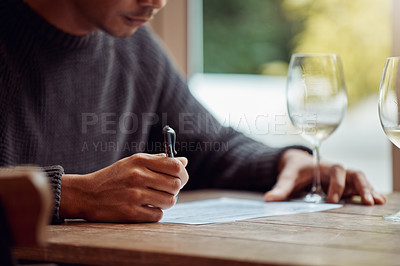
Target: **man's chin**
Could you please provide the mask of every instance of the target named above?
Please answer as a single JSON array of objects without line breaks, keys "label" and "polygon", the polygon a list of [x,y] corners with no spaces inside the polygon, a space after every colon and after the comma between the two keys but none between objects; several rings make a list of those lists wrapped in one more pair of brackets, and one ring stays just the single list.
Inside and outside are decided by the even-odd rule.
[{"label": "man's chin", "polygon": [[138,28],[134,28],[136,29],[132,29],[130,32],[126,32],[119,35],[115,35],[113,36],[118,37],[125,38],[131,36],[138,30]]},{"label": "man's chin", "polygon": [[112,36],[121,38],[125,38],[133,35],[138,29],[137,27],[135,28],[131,28],[127,30],[121,31],[123,30],[117,30],[103,29],[101,30]]}]

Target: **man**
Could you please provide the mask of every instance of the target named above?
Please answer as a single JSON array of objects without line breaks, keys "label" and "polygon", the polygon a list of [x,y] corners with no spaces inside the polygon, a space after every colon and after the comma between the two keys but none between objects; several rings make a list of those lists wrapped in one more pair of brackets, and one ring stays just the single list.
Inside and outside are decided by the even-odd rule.
[{"label": "man", "polygon": [[[52,182],[55,195],[54,223],[65,218],[82,218],[92,221],[119,222],[151,222],[161,220],[162,210],[172,207],[181,188],[196,189],[209,187],[269,191],[265,195],[265,201],[283,200],[307,188],[311,182],[313,171],[313,161],[307,149],[302,147],[271,148],[252,140],[229,128],[222,127],[193,97],[147,28],[142,26],[166,4],[166,0],[24,0],[3,0],[0,7],[0,99],[2,110],[0,117],[0,165],[35,164],[44,168]],[[361,172],[346,170],[340,165],[323,163],[321,167],[323,180],[327,187],[328,200],[335,203],[343,196],[360,195],[365,205],[384,204],[385,196],[375,192]],[[159,146],[162,141],[161,129],[167,123],[177,131],[181,158],[166,158]],[[206,143],[218,143],[227,149],[210,148]]]}]

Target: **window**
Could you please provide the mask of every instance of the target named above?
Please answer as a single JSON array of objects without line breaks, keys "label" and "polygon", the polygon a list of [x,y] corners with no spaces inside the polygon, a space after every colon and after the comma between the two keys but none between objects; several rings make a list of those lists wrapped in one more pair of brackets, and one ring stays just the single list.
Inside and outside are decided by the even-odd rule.
[{"label": "window", "polygon": [[343,123],[332,136],[322,143],[321,150],[322,159],[339,162],[347,167],[363,170],[372,184],[381,192],[386,193],[392,191],[391,146],[380,127],[377,111],[377,93],[385,59],[391,55],[392,36],[398,36],[392,33],[392,9],[397,10],[400,5],[392,0],[300,0],[176,0],[169,3],[184,2],[188,11],[187,48],[189,61],[185,61],[189,84],[193,93],[223,124],[231,126],[260,141],[272,146],[279,146],[297,143],[308,145],[302,137],[294,134],[286,114],[285,91],[287,65],[291,54],[295,52],[334,52],[341,55],[345,70],[349,99],[349,108]]}]

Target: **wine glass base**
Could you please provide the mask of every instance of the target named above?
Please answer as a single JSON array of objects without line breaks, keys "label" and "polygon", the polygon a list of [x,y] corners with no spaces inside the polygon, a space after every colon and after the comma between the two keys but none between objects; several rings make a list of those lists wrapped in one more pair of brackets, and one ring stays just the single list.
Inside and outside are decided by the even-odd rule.
[{"label": "wine glass base", "polygon": [[383,217],[384,220],[399,222],[400,222],[400,210],[399,212],[386,216]]},{"label": "wine glass base", "polygon": [[304,202],[311,203],[325,203],[326,196],[324,194],[320,195],[322,194],[312,193],[308,193],[303,199]]}]

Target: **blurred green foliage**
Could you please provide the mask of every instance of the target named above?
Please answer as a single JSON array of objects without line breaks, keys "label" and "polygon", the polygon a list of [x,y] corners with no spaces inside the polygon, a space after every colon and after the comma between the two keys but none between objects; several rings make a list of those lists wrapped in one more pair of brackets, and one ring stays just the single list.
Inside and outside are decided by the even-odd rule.
[{"label": "blurred green foliage", "polygon": [[259,73],[263,64],[270,62],[282,61],[287,62],[290,58],[290,54],[294,47],[292,46],[290,41],[297,32],[294,31],[295,27],[294,22],[287,19],[281,6],[282,1],[278,0],[203,0],[204,28],[204,71],[210,73],[244,73],[248,74]]},{"label": "blurred green foliage", "polygon": [[213,73],[241,73],[252,74],[285,75],[291,54],[296,52],[313,53],[337,53],[341,55],[345,71],[350,104],[372,93],[377,93],[385,59],[390,55],[391,47],[391,6],[392,0],[242,0],[203,0],[204,24],[204,72]]}]

